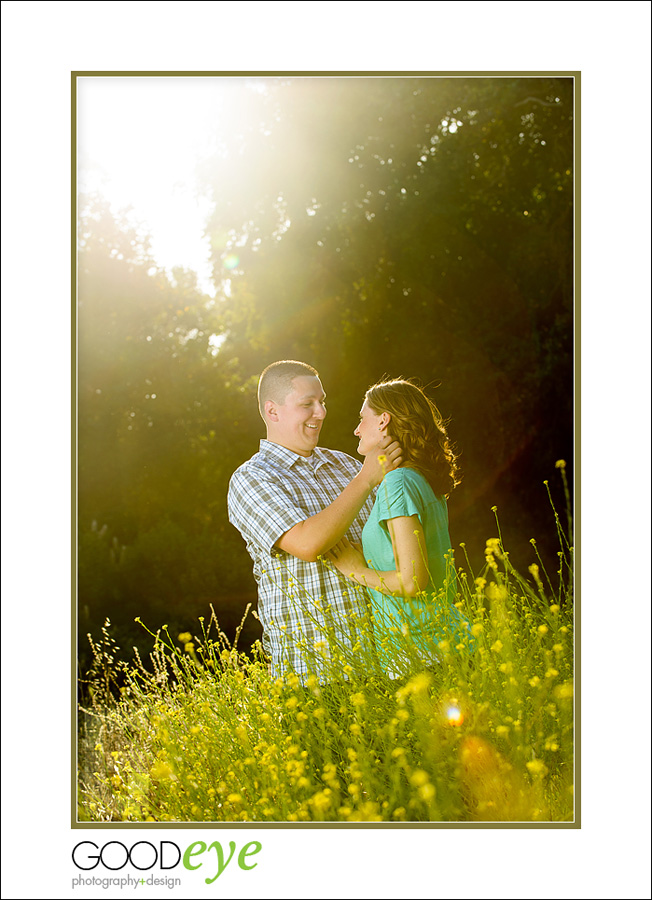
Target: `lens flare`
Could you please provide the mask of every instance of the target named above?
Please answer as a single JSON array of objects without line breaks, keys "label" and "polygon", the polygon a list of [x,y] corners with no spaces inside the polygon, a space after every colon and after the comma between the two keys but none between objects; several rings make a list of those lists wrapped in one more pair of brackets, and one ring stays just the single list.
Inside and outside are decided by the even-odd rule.
[{"label": "lens flare", "polygon": [[228,254],[224,259],[223,264],[226,269],[231,270],[237,267],[239,263],[239,257],[234,254]]},{"label": "lens flare", "polygon": [[459,707],[451,703],[446,709],[446,718],[449,725],[456,726],[461,725],[464,719],[463,714]]}]

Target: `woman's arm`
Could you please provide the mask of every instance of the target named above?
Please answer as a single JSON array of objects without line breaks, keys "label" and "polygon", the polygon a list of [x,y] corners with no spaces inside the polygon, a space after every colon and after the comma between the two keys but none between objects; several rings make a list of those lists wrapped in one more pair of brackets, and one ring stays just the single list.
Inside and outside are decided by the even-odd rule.
[{"label": "woman's arm", "polygon": [[347,577],[365,586],[386,594],[396,594],[413,598],[420,592],[426,589],[429,579],[425,550],[425,541],[422,526],[417,515],[407,517],[398,517],[388,520],[388,527],[391,538],[396,564],[396,570],[381,572],[368,568],[363,556],[347,541],[343,541],[336,545],[328,555],[335,566]]}]

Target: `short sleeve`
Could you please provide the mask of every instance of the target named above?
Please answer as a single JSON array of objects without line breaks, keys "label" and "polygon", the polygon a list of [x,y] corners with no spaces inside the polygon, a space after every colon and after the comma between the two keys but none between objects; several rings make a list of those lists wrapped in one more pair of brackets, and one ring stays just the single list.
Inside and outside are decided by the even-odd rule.
[{"label": "short sleeve", "polygon": [[284,486],[260,469],[237,469],[230,481],[227,501],[229,521],[238,529],[248,543],[252,543],[270,553],[278,539],[291,528],[309,517],[309,513],[297,505],[295,500]]},{"label": "short sleeve", "polygon": [[417,486],[413,483],[405,469],[399,468],[388,473],[379,486],[376,497],[379,521],[383,523],[390,519],[400,517],[409,517],[417,514],[421,522],[424,508],[423,500]]}]

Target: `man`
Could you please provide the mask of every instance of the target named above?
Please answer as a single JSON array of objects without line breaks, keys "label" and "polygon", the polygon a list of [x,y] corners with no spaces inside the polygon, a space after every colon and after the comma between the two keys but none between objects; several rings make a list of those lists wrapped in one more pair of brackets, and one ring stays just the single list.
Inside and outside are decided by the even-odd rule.
[{"label": "man", "polygon": [[319,674],[333,662],[334,649],[338,644],[350,648],[356,642],[356,628],[365,618],[364,596],[319,558],[345,536],[354,542],[360,542],[362,528],[373,506],[373,491],[383,478],[383,467],[391,469],[400,461],[400,447],[390,441],[382,461],[374,454],[367,456],[363,464],[343,453],[317,447],[326,412],[324,391],[316,369],[299,361],[279,361],[268,366],[261,375],[258,388],[259,410],[267,429],[267,439],[260,442],[260,451],[235,471],[230,482],[228,496],[229,519],[242,534],[254,564],[254,576],[258,584],[259,602],[258,614],[263,626],[263,646],[271,658],[273,674],[280,675],[288,668],[303,676],[311,672]]}]

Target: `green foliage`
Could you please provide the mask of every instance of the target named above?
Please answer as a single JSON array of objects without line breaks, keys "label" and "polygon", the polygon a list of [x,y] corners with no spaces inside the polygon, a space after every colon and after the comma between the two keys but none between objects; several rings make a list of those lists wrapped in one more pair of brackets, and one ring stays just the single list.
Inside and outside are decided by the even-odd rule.
[{"label": "green foliage", "polygon": [[[217,357],[210,348],[210,336],[221,333],[222,325],[214,304],[195,290],[194,278],[178,269],[174,284],[152,264],[147,244],[126,220],[116,221],[105,203],[95,198],[83,204],[80,234],[79,273],[78,459],[79,495],[79,601],[81,633],[96,633],[108,614],[124,632],[124,641],[137,641],[132,622],[137,613],[178,623],[183,630],[213,602],[224,616],[240,616],[247,601],[253,599],[251,570],[244,546],[225,520],[227,485],[236,460],[252,454],[256,441],[243,410],[248,390],[231,371],[228,361]],[[219,559],[231,559],[229,570],[216,570]]]},{"label": "green foliage", "polygon": [[[208,615],[211,605],[217,609],[223,627],[233,636],[247,602],[255,606],[255,591],[247,556],[241,569],[237,564],[241,541],[238,535],[225,527],[209,528],[190,534],[169,518],[162,518],[158,523],[137,535],[132,544],[124,545],[110,535],[105,525],[99,530],[96,523],[79,537],[79,652],[81,669],[87,669],[91,660],[87,635],[98,636],[107,614],[113,623],[113,633],[126,651],[135,646],[145,657],[149,649],[147,636],[133,624],[137,615],[149,621],[167,621],[174,631],[186,631],[202,615]],[[260,625],[249,617],[241,642],[248,647],[260,636]],[[224,560],[233,560],[230,565],[222,565]]]},{"label": "green foliage", "polygon": [[[461,573],[456,605],[472,623],[466,636],[443,638],[433,650],[438,659],[424,668],[421,648],[402,630],[385,634],[376,627],[375,641],[389,641],[403,668],[402,678],[391,680],[378,662],[369,632],[353,647],[314,648],[327,675],[273,679],[261,655],[245,656],[220,633],[216,618],[174,639],[166,625],[156,634],[150,665],[119,663],[107,629],[102,643],[96,644],[80,743],[80,817],[90,821],[208,822],[511,821],[570,821],[573,817],[573,650],[572,550],[562,533],[558,571],[553,582],[537,564],[530,568],[531,579],[518,575],[498,537],[487,541],[484,566],[475,579]],[[112,685],[122,684],[118,700]]]},{"label": "green foliage", "polygon": [[[93,242],[81,242],[79,273],[79,400],[80,520],[103,519],[125,539],[169,513],[183,512],[198,525],[210,519],[207,503],[197,504],[196,466],[204,466],[211,450],[218,454],[227,437],[218,438],[215,429],[220,415],[232,426],[231,408],[219,394],[225,389],[225,365],[210,352],[209,338],[221,330],[220,320],[208,300],[181,279],[181,287],[170,284],[164,273],[153,269],[144,249],[131,238],[131,257],[117,250],[130,237],[105,217],[92,228]],[[228,473],[213,471],[213,478],[221,488]],[[123,514],[119,519],[115,514],[116,506]]]}]

